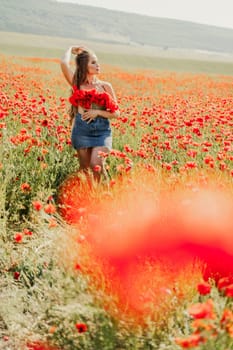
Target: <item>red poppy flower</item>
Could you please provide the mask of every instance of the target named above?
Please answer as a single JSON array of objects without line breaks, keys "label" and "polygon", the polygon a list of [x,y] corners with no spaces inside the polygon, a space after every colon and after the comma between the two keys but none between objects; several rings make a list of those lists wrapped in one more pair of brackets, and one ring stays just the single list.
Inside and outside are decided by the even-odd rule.
[{"label": "red poppy flower", "polygon": [[211,288],[210,284],[206,282],[201,282],[203,283],[199,283],[197,286],[197,289],[200,294],[202,295],[206,295],[210,293],[211,289]]},{"label": "red poppy flower", "polygon": [[20,272],[19,271],[15,271],[13,275],[15,280],[18,280],[20,276]]},{"label": "red poppy flower", "polygon": [[213,305],[213,301],[211,298],[204,303],[198,303],[194,304],[189,307],[188,311],[190,315],[191,316],[196,319],[201,319],[203,318],[212,319],[214,318]]},{"label": "red poppy flower", "polygon": [[31,186],[27,183],[25,183],[21,184],[21,187],[20,187],[23,192],[29,192],[31,190]]},{"label": "red poppy flower", "polygon": [[193,334],[186,338],[176,338],[175,340],[176,344],[180,345],[183,348],[192,348],[197,347],[201,342],[205,342],[204,341],[203,337],[199,334]]},{"label": "red poppy flower", "polygon": [[93,171],[96,172],[101,172],[101,166],[100,165],[96,165],[93,167]]},{"label": "red poppy flower", "polygon": [[83,323],[76,323],[76,325],[75,326],[79,333],[83,333],[87,331],[88,329],[87,325]]},{"label": "red poppy flower", "polygon": [[27,343],[27,349],[32,350],[57,350],[57,348],[53,347],[48,344],[47,344],[43,342],[37,341],[35,342]]},{"label": "red poppy flower", "polygon": [[73,86],[73,94],[70,96],[69,101],[73,106],[78,107],[79,105],[84,108],[89,109],[91,108],[92,103],[96,104],[103,107],[108,111],[112,113],[119,109],[117,104],[108,93],[104,92],[100,93],[95,90],[96,89],[88,90],[81,90],[79,89],[75,86]]},{"label": "red poppy flower", "polygon": [[41,202],[39,201],[33,201],[32,203],[34,208],[36,211],[40,211],[41,210],[43,206]]},{"label": "red poppy flower", "polygon": [[21,232],[17,232],[14,236],[14,239],[16,243],[18,243],[22,242],[23,236]]},{"label": "red poppy flower", "polygon": [[231,285],[226,286],[225,290],[225,294],[227,297],[231,297],[232,299],[233,295],[233,284],[229,284]]},{"label": "red poppy flower", "polygon": [[44,209],[45,213],[50,214],[54,214],[56,211],[56,209],[54,205],[50,203],[46,205],[45,205]]},{"label": "red poppy flower", "polygon": [[233,284],[233,276],[226,276],[228,277],[223,277],[218,280],[217,286],[220,291],[225,289],[228,286]]}]

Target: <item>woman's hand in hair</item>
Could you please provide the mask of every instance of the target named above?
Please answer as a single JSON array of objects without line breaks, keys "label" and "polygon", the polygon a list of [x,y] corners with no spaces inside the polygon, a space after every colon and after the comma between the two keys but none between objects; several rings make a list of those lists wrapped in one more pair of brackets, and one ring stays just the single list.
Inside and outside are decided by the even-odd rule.
[{"label": "woman's hand in hair", "polygon": [[81,52],[85,50],[85,47],[79,46],[73,46],[71,50],[71,53],[75,55],[77,55],[81,53]]}]

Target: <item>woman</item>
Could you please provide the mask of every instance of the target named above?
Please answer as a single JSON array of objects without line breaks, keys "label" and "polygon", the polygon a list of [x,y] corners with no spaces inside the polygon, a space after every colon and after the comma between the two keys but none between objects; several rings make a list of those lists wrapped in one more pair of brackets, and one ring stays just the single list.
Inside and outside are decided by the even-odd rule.
[{"label": "woman", "polygon": [[[97,56],[87,48],[72,46],[65,53],[61,60],[61,68],[65,78],[72,87],[72,94],[69,99],[71,103],[70,115],[72,124],[71,138],[73,147],[77,150],[80,166],[80,170],[87,171],[92,168],[95,179],[99,180],[102,172],[106,177],[106,171],[104,167],[104,157],[99,156],[108,153],[112,146],[112,133],[110,123],[110,119],[115,118],[119,116],[119,111],[115,94],[110,83],[100,80],[96,77],[100,72],[100,67],[98,61]],[[70,66],[71,54],[76,55],[75,59],[76,67],[74,74]]]}]

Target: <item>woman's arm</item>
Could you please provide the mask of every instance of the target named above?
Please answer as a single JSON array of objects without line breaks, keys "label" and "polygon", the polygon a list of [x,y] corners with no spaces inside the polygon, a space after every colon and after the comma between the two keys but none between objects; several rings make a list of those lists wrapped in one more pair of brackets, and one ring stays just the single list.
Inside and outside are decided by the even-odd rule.
[{"label": "woman's arm", "polygon": [[73,74],[74,74],[70,67],[70,63],[73,47],[69,47],[65,52],[62,58],[61,59],[60,63],[62,72],[64,76],[68,83],[72,86],[73,84]]},{"label": "woman's arm", "polygon": [[101,110],[91,109],[83,113],[82,118],[82,120],[87,121],[85,122],[89,123],[97,117],[100,116],[104,118],[111,119],[116,118],[120,116],[120,114],[119,110],[116,111],[112,113],[107,111]]},{"label": "woman's arm", "polygon": [[85,50],[85,47],[79,46],[70,46],[65,52],[61,59],[60,63],[62,72],[63,72],[64,76],[68,83],[72,86],[73,84],[73,76],[74,74],[72,70],[71,69],[70,64],[71,56],[72,54],[77,55],[84,50]]},{"label": "woman's arm", "polygon": [[116,103],[117,103],[117,99],[114,91],[111,84],[108,82],[103,82],[103,84],[102,84],[106,92],[108,92]]},{"label": "woman's arm", "polygon": [[[104,82],[104,88],[106,92],[108,92],[115,102],[117,103],[117,98],[113,88],[111,84],[107,82]],[[101,110],[99,115],[103,116],[105,118],[110,118],[108,119],[116,118],[120,116],[120,112],[119,109],[113,113],[111,113],[107,111],[103,111]]]}]

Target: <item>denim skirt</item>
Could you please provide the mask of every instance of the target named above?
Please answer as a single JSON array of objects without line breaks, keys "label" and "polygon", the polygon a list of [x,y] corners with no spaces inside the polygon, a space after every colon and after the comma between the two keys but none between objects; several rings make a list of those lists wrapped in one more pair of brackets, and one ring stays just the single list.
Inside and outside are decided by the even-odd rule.
[{"label": "denim skirt", "polygon": [[102,147],[106,147],[111,150],[112,146],[112,131],[110,125],[110,121],[106,118],[99,116],[89,123],[82,120],[82,116],[79,112],[75,117],[75,118],[71,134],[71,139],[72,145],[75,149],[88,148],[96,147],[100,146]]}]

